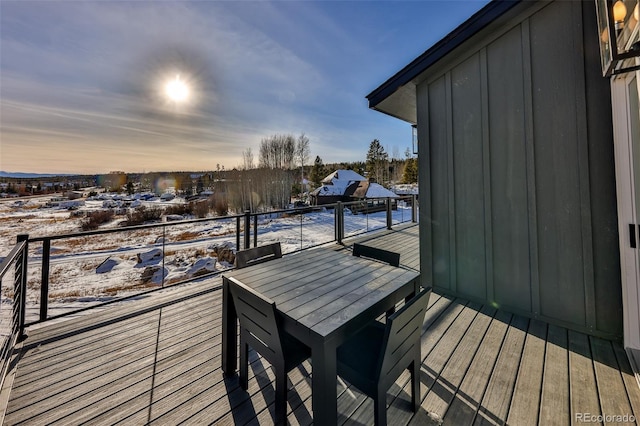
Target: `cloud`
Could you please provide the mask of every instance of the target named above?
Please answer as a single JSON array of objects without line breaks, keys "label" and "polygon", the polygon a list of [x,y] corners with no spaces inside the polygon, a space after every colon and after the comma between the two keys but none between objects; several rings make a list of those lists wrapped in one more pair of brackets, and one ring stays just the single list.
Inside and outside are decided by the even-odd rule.
[{"label": "cloud", "polygon": [[[161,1],[26,2],[0,1],[0,136],[2,140],[2,168],[16,171],[51,172],[103,172],[111,170],[141,170],[206,169],[218,163],[230,168],[240,164],[245,148],[257,148],[261,139],[276,133],[305,133],[310,137],[312,153],[320,153],[325,162],[363,160],[370,140],[377,138],[389,145],[411,143],[407,124],[368,110],[364,96],[394,72],[410,58],[421,43],[408,54],[402,53],[408,43],[419,39],[418,31],[429,31],[412,24],[421,10],[432,9],[437,2],[291,2]],[[193,99],[181,106],[167,101],[162,92],[165,81],[178,75],[192,86]],[[422,20],[437,21],[438,17],[424,14]]]},{"label": "cloud", "polygon": [[[123,163],[120,154],[135,156],[148,163],[147,169],[166,166],[167,162],[144,154],[144,147],[152,146],[173,161],[173,167],[194,168],[203,163],[226,163],[228,168],[238,163],[243,149],[263,136],[260,127],[270,128],[269,103],[291,104],[304,83],[290,79],[292,75],[312,75],[314,70],[264,35],[231,16],[222,15],[217,4],[209,3],[205,15],[180,3],[96,3],[87,4],[48,3],[41,9],[17,4],[15,9],[3,4],[3,16],[11,15],[10,26],[3,21],[1,94],[3,151],[3,167],[33,169],[27,165],[46,164],[50,168],[53,159],[76,158],[75,168],[97,166],[102,170],[106,162]],[[189,107],[170,106],[160,95],[163,79],[178,72],[191,81],[195,98]],[[86,160],[95,153],[86,145],[98,147],[111,146],[111,150],[99,149],[102,159],[94,164]],[[31,148],[27,157],[19,153],[21,144],[26,141]],[[22,33],[26,28],[33,30],[38,37]],[[203,161],[202,154],[210,156],[209,161]],[[34,61],[43,65],[33,68]],[[43,148],[37,151],[38,140]]]}]

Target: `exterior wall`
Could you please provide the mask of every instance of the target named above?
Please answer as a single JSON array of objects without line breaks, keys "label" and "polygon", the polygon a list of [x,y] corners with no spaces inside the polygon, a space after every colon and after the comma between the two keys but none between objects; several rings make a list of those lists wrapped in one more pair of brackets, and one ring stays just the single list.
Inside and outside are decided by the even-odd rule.
[{"label": "exterior wall", "polygon": [[334,204],[340,201],[343,202],[351,201],[348,197],[340,196],[315,196],[311,195],[312,201],[311,205],[319,205]]},{"label": "exterior wall", "polygon": [[419,137],[420,187],[429,188],[429,195],[420,198],[421,254],[422,273],[436,288],[512,311],[604,337],[622,338],[622,309],[616,209],[610,93],[609,82],[600,75],[594,2],[539,2],[516,18],[458,49],[426,72],[430,75],[416,86]]}]

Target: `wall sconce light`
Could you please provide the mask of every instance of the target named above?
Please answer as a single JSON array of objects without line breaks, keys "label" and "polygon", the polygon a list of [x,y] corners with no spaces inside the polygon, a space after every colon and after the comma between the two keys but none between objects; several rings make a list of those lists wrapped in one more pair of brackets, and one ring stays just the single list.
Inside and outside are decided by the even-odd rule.
[{"label": "wall sconce light", "polygon": [[625,5],[622,0],[617,0],[613,7],[613,17],[615,25],[615,28],[618,32],[624,28],[624,22],[627,15],[627,10]]},{"label": "wall sconce light", "polygon": [[[639,17],[638,4],[640,0],[599,0],[595,0],[598,25],[598,36],[600,45],[601,61],[603,76],[607,77],[613,75],[634,71],[640,69],[640,63],[637,59],[640,55],[640,41],[630,39],[635,35],[634,28],[638,25]],[[634,10],[629,15],[628,10]]]}]

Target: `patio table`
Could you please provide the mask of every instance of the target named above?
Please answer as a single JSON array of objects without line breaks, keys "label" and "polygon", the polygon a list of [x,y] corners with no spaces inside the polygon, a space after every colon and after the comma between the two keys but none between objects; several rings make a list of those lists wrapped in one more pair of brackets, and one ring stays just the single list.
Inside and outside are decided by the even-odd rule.
[{"label": "patio table", "polygon": [[420,291],[419,272],[407,268],[395,267],[365,258],[353,257],[349,251],[318,248],[303,251],[267,262],[223,274],[222,368],[225,375],[234,374],[237,366],[237,317],[228,289],[228,278],[234,278],[274,301],[281,317],[283,329],[310,347],[312,354],[312,404],[314,425],[335,425],[337,421],[337,388],[336,349],[366,324],[391,308],[399,301]]}]

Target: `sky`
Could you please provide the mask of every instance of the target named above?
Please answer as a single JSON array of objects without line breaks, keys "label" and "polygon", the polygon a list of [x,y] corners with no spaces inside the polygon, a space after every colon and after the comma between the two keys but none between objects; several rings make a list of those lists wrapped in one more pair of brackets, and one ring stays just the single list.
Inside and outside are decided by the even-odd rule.
[{"label": "sky", "polygon": [[[366,96],[485,5],[487,0],[364,1],[120,1],[66,1],[0,0],[0,170],[8,172],[97,174],[110,172],[201,171],[242,166],[244,153],[250,149],[257,163],[260,141],[275,134],[304,134],[310,139],[309,165],[318,155],[324,163],[364,161],[371,140],[378,139],[390,155],[403,158],[406,149],[411,147],[411,124],[369,109]],[[168,83],[177,81],[181,91],[167,91]]]}]

